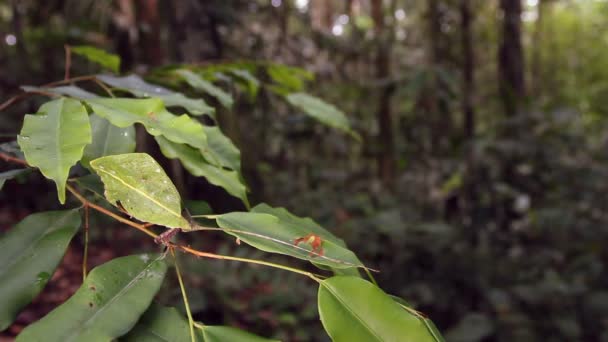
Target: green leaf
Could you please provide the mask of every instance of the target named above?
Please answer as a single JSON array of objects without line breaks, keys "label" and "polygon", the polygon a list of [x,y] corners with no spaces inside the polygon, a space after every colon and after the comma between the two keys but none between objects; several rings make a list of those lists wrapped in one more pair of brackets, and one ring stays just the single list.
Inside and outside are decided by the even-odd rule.
[{"label": "green leaf", "polygon": [[63,98],[42,104],[36,115],[26,115],[21,133],[18,137],[18,143],[28,163],[32,166],[38,167],[44,176],[55,181],[59,199],[62,205],[65,201],[65,184],[67,180],[70,167],[82,159],[84,147],[91,142],[91,129],[87,112],[84,106],[76,100]]},{"label": "green leaf", "polygon": [[126,333],[134,326],[141,315],[145,312],[161,285],[167,269],[167,264],[160,256],[152,254],[143,254],[117,258],[93,269],[77,292],[69,299],[40,320],[27,327],[17,338],[17,342],[43,341],[47,342],[92,341],[110,341]]},{"label": "green leaf", "polygon": [[62,86],[52,87],[44,88],[46,87],[25,86],[21,86],[21,89],[27,92],[41,92],[55,94],[61,96],[67,96],[72,97],[78,99],[85,99],[98,98],[99,96],[93,93],[87,91],[79,87],[72,85],[67,86]]},{"label": "green leaf", "polygon": [[72,238],[80,226],[80,216],[77,209],[66,211],[52,211],[33,214],[24,219],[0,238],[0,304],[0,331],[6,329],[12,322],[18,313],[38,295],[51,277],[62,258]]},{"label": "green leaf", "polygon": [[138,342],[191,342],[188,322],[182,316],[177,309],[165,307],[153,303],[137,323],[137,324],[127,335],[120,339],[120,341],[129,342],[127,341]]},{"label": "green leaf", "polygon": [[255,98],[258,92],[260,84],[259,80],[254,76],[252,74],[249,70],[243,69],[230,69],[229,72],[238,78],[245,82],[248,91],[251,98]]},{"label": "green leaf", "polygon": [[122,207],[132,216],[142,221],[173,228],[189,229],[190,225],[181,215],[180,195],[174,185],[158,163],[150,155],[143,153],[130,153],[103,157],[91,161],[90,165],[101,178],[105,187],[105,197],[113,204],[117,206],[119,202]]},{"label": "green leaf", "polygon": [[280,64],[270,64],[267,68],[267,72],[270,77],[278,86],[279,92],[297,92],[302,90],[304,86],[304,81],[311,80],[315,77],[311,73],[302,68],[292,67]]},{"label": "green leaf", "polygon": [[273,341],[278,342],[278,340],[273,340],[254,335],[250,333],[236,328],[224,326],[205,326],[199,330],[204,342],[269,342]]},{"label": "green leaf", "polygon": [[27,173],[32,169],[26,168],[24,169],[19,169],[11,170],[3,172],[0,173],[0,190],[2,189],[4,184],[6,180],[9,180],[19,176],[23,174]]},{"label": "green leaf", "polygon": [[181,69],[176,71],[177,74],[184,78],[185,81],[192,87],[196,89],[201,90],[217,99],[223,106],[227,108],[231,108],[234,102],[234,101],[231,95],[207,80],[189,70]]},{"label": "green leaf", "polygon": [[446,342],[445,338],[442,335],[439,331],[436,326],[430,319],[426,318],[425,317],[424,321],[430,334],[433,336],[436,342]]},{"label": "green leaf", "polygon": [[418,317],[404,310],[377,286],[360,278],[345,276],[337,276],[320,281],[318,294],[318,303],[321,322],[333,341],[340,342],[362,341],[369,342],[375,341],[384,342],[414,342],[437,341],[429,332],[424,321]]},{"label": "green leaf", "polygon": [[117,55],[109,53],[105,51],[92,46],[84,45],[79,46],[74,46],[70,48],[71,52],[84,57],[90,61],[98,64],[105,68],[110,70],[115,73],[119,73],[120,65],[120,59]]},{"label": "green leaf", "polygon": [[177,144],[169,141],[161,136],[155,138],[160,147],[163,154],[169,158],[174,159],[178,158],[186,169],[193,175],[199,177],[205,177],[210,183],[223,188],[232,195],[241,199],[248,207],[248,202],[246,192],[246,187],[240,180],[238,172],[221,168],[210,164],[202,156],[200,151],[196,149],[183,144]]},{"label": "green leaf", "polygon": [[97,78],[108,85],[127,91],[137,97],[144,98],[152,97],[161,99],[167,107],[179,106],[185,108],[190,114],[197,115],[207,114],[211,115],[215,112],[214,108],[207,105],[203,99],[192,99],[185,96],[181,93],[175,92],[160,86],[148,83],[136,75],[131,75],[123,77],[118,77],[110,75],[97,75]]},{"label": "green leaf", "polygon": [[81,162],[88,167],[91,160],[104,156],[134,152],[136,143],[135,136],[135,129],[132,125],[123,128],[112,125],[109,121],[93,113],[90,118],[92,133],[92,143],[85,147],[83,157]]},{"label": "green leaf", "polygon": [[88,104],[96,114],[106,119],[116,126],[121,127],[127,127],[140,122],[152,136],[162,135],[173,142],[180,143],[185,143],[197,148],[206,149],[208,145],[205,130],[201,123],[184,114],[180,116],[173,115],[165,109],[161,100],[156,98],[148,99],[111,98],[101,98],[87,101]]},{"label": "green leaf", "polygon": [[[280,225],[292,230],[301,232],[302,236],[304,236],[312,233],[322,238],[324,242],[323,248],[328,243],[332,243],[341,248],[347,249],[345,242],[341,239],[337,237],[314,221],[310,218],[302,218],[292,214],[284,208],[274,208],[264,203],[256,205],[251,211],[253,212],[269,214],[277,217],[280,221]],[[346,273],[350,275],[358,274],[358,270],[354,268],[346,269],[343,266],[338,268],[330,268],[331,270],[340,274]],[[353,264],[362,265],[361,261],[353,254],[349,256],[349,258]],[[316,261],[312,263],[319,264]]]},{"label": "green leaf", "polygon": [[[132,342],[190,342],[191,340],[188,323],[180,313],[174,308],[163,307],[153,304],[146,312],[139,322],[130,333],[119,341]],[[195,328],[195,334],[198,341],[205,342],[265,342],[276,341],[263,338],[238,329],[224,326],[205,326],[202,328]]]},{"label": "green leaf", "polygon": [[357,140],[360,140],[360,136],[352,130],[348,121],[344,113],[331,104],[329,104],[318,98],[304,93],[291,93],[286,96],[287,101],[292,105],[302,110],[308,115],[318,121],[326,125],[340,130],[349,134]]},{"label": "green leaf", "polygon": [[241,164],[240,151],[229,138],[225,136],[217,126],[203,126],[203,129],[207,138],[207,146],[201,149],[206,160],[213,164],[231,169],[240,172],[241,168]]},{"label": "green leaf", "polygon": [[74,179],[75,183],[82,188],[91,192],[102,199],[105,199],[104,192],[104,186],[102,181],[100,177],[96,173],[93,173]]},{"label": "green leaf", "polygon": [[193,215],[209,215],[213,214],[213,210],[209,204],[208,202],[200,200],[185,200],[184,202],[184,206],[188,209],[189,213]]},{"label": "green leaf", "polygon": [[[323,236],[332,236],[325,231],[322,236],[322,242],[323,255],[311,253],[312,248],[305,242],[295,245],[295,240],[316,232],[310,225],[296,225],[292,219],[282,215],[283,210],[259,206],[254,208],[252,212],[234,212],[217,216],[216,221],[219,227],[223,228],[225,232],[237,237],[244,242],[264,251],[282,254],[313,262],[313,263],[338,268],[359,267],[363,266],[352,251],[347,249],[333,238],[324,239]],[[277,211],[280,217],[258,211],[265,211],[270,212]]]}]

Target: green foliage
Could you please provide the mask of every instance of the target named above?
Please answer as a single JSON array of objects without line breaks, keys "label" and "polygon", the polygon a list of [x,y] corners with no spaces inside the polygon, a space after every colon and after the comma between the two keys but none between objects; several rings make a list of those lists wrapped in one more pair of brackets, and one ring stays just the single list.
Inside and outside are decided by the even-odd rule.
[{"label": "green foliage", "polygon": [[63,98],[43,104],[35,115],[25,115],[24,124],[18,139],[18,143],[28,162],[32,166],[38,167],[46,177],[55,181],[60,204],[65,202],[65,186],[70,168],[82,158],[84,147],[92,142],[90,125],[85,107],[79,101]]},{"label": "green foliage", "polygon": [[[330,234],[319,227],[315,228],[323,231],[313,231],[306,229],[311,226],[301,226],[293,224],[286,219],[262,212],[268,207],[270,212],[275,211],[265,205],[262,210],[258,211],[254,208],[249,212],[236,212],[220,215],[216,217],[217,224],[229,234],[236,236],[241,240],[261,250],[269,252],[283,254],[324,265],[339,268],[358,267],[363,266],[353,252],[347,249],[334,239],[324,239]],[[295,244],[296,239],[304,237],[310,234],[316,234],[321,236],[323,253],[314,250],[305,240],[302,244]]]},{"label": "green foliage", "polygon": [[356,277],[336,276],[320,282],[318,297],[320,317],[325,328],[334,341],[338,342],[355,341],[396,341],[411,342],[438,341],[428,329],[423,319],[405,310],[391,298],[371,283]]},{"label": "green foliage", "polygon": [[294,106],[304,111],[304,113],[318,121],[328,126],[338,129],[347,133],[357,140],[361,141],[361,137],[351,129],[349,122],[343,112],[339,110],[334,106],[325,102],[318,98],[304,93],[291,93],[286,96],[287,101]]},{"label": "green foliage", "polygon": [[234,102],[232,96],[220,88],[214,85],[210,82],[189,70],[181,69],[183,70],[177,70],[176,73],[185,79],[188,84],[194,88],[202,91],[216,98],[223,106],[227,108],[231,108]]},{"label": "green foliage", "polygon": [[185,108],[191,115],[198,115],[207,114],[211,115],[215,112],[214,108],[207,105],[203,99],[191,99],[180,93],[172,91],[157,85],[153,85],[146,82],[136,75],[131,75],[123,77],[119,77],[108,75],[98,75],[97,77],[103,82],[119,90],[126,91],[139,98],[156,98],[161,99],[166,107],[172,107],[176,106]]},{"label": "green foliage", "polygon": [[16,341],[55,341],[59,342],[76,341],[108,341],[123,335],[129,331],[148,307],[162,284],[167,268],[164,257],[153,254],[143,254],[117,258],[93,269],[76,293],[63,304],[55,309],[42,319],[26,328],[18,337]]},{"label": "green foliage", "polygon": [[[138,323],[128,335],[120,339],[121,341],[168,342],[190,342],[191,338],[188,332],[188,323],[175,308],[169,308],[152,305],[146,312]],[[203,342],[220,342],[224,341],[253,342],[266,342],[277,341],[259,337],[235,328],[220,326],[214,326],[198,325],[196,329],[196,336],[198,341]]]},{"label": "green foliage", "polygon": [[[93,210],[143,231],[165,245],[165,255],[145,254],[116,258],[92,270],[76,293],[67,301],[27,328],[18,336],[17,341],[105,341],[109,340],[156,341],[272,341],[232,327],[207,325],[193,320],[181,273],[175,265],[188,320],[175,310],[151,304],[163,282],[169,266],[165,258],[179,251],[205,257],[265,265],[306,277],[320,284],[319,309],[325,326],[333,340],[366,341],[370,334],[380,341],[392,341],[404,336],[416,336],[429,341],[432,324],[408,307],[397,303],[376,286],[356,277],[326,278],[309,271],[264,260],[197,251],[188,246],[167,242],[153,231],[155,225],[171,228],[180,228],[193,235],[220,230],[259,250],[309,261],[320,272],[358,275],[360,268],[369,271],[345,242],[312,220],[295,216],[285,209],[261,204],[250,209],[245,181],[241,171],[241,152],[216,123],[208,118],[199,121],[188,114],[174,115],[167,107],[183,107],[192,115],[211,114],[216,112],[201,99],[188,98],[181,93],[149,83],[134,75],[123,77],[98,75],[84,78],[101,85],[109,98],[72,85],[51,87],[24,87],[25,92],[52,96],[54,99],[42,105],[36,115],[26,115],[18,141],[25,160],[14,150],[15,157],[5,159],[38,168],[43,175],[56,183],[60,202],[64,205],[66,188],[81,202],[88,222],[89,210]],[[29,216],[0,239],[0,295],[0,328],[6,328],[20,311],[43,289],[80,225],[79,208],[66,211],[41,213]],[[157,142],[163,155],[176,160],[194,176],[201,177],[243,201],[248,211],[213,215],[209,205],[182,199],[177,189],[158,161],[146,153],[136,153],[135,124],[140,124]],[[343,112],[319,99],[302,93],[303,83],[312,76],[300,69],[268,63],[265,67],[273,82],[270,87],[286,97],[289,102],[322,123],[355,136]],[[230,75],[254,97],[261,85],[248,65],[236,64],[199,69],[194,67],[184,67],[170,74],[171,80],[178,76],[192,87],[213,97],[229,111],[233,106],[234,97],[207,80],[231,81]],[[220,226],[202,226],[181,210],[189,207],[197,218],[205,218],[205,224]],[[75,49],[93,60],[104,57],[93,50]],[[16,170],[0,175],[1,182],[25,171]],[[87,168],[74,168],[71,184],[67,185],[70,168],[79,162]],[[115,97],[115,92],[124,92],[135,97]],[[121,212],[143,223],[120,216]],[[364,309],[364,303],[372,303],[371,309]]]},{"label": "green foliage", "polygon": [[90,61],[100,65],[105,68],[115,73],[118,73],[120,69],[120,59],[118,56],[92,46],[84,45],[76,46],[70,47],[70,51],[73,53],[84,57]]},{"label": "green foliage", "polygon": [[132,125],[123,128],[115,126],[105,119],[93,113],[90,117],[90,121],[92,132],[92,143],[86,146],[84,152],[81,162],[87,166],[91,160],[104,156],[134,152],[136,143],[135,134],[135,129]]},{"label": "green foliage", "polygon": [[210,183],[223,188],[232,195],[240,199],[248,205],[245,185],[240,180],[238,172],[231,170],[224,169],[221,165],[217,166],[209,163],[199,151],[187,145],[174,143],[160,136],[155,138],[160,147],[163,154],[167,157],[173,159],[179,159],[183,166],[193,175],[199,177],[205,177]]},{"label": "green foliage", "polygon": [[144,153],[130,153],[103,157],[93,160],[90,165],[101,178],[105,186],[105,197],[114,205],[123,207],[130,215],[142,221],[175,228],[189,229],[189,223],[181,216],[181,199],[177,190],[162,168],[152,157]]},{"label": "green foliage", "polygon": [[16,316],[18,312],[40,293],[50,278],[63,256],[72,238],[80,228],[80,217],[77,210],[67,210],[36,213],[27,217],[0,238],[0,259],[2,263],[0,267],[0,301],[2,305],[0,309],[0,330],[6,329]]}]

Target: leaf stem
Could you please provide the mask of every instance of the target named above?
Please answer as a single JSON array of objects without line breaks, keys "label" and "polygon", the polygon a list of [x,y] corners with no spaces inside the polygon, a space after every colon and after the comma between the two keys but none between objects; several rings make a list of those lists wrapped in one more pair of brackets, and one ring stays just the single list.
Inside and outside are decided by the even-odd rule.
[{"label": "leaf stem", "polygon": [[70,185],[66,183],[66,188],[79,200],[85,205],[87,205],[96,210],[119,221],[139,230],[145,233],[151,237],[154,238],[158,237],[158,235],[144,227],[143,225],[136,223],[120,216],[104,208],[89,201],[83,196],[79,193]]},{"label": "leaf stem", "polygon": [[237,261],[249,263],[262,265],[285,270],[300,274],[308,277],[318,282],[322,280],[312,273],[287,266],[270,262],[253,259],[230,256],[211,253],[204,252],[196,250],[186,246],[173,244],[171,243],[170,245],[187,253],[192,254],[196,256],[216,259],[223,260]]},{"label": "leaf stem", "polygon": [[30,166],[25,161],[18,158],[13,157],[5,153],[1,152],[0,153],[0,159],[2,159],[8,162],[10,162],[18,164],[25,166]]},{"label": "leaf stem", "polygon": [[179,267],[177,258],[174,252],[173,247],[168,247],[174,260],[175,268],[181,291],[185,307],[189,325],[191,340],[191,342],[196,342],[194,331],[194,322],[189,304],[187,295],[181,274]]},{"label": "leaf stem", "polygon": [[64,80],[68,80],[70,78],[71,60],[71,49],[69,45],[65,44],[64,46],[65,54],[65,69]]}]

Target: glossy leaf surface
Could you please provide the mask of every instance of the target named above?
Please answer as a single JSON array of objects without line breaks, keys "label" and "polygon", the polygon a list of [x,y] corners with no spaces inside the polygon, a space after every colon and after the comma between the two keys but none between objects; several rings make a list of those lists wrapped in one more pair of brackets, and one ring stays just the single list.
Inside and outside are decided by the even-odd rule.
[{"label": "glossy leaf surface", "polygon": [[199,177],[205,177],[210,183],[223,188],[229,193],[247,203],[246,187],[240,180],[238,173],[235,171],[229,170],[209,164],[202,155],[200,151],[184,144],[176,144],[160,136],[155,138],[160,147],[163,154],[169,158],[174,159],[179,159],[184,167],[193,175]]},{"label": "glossy leaf surface", "polygon": [[40,320],[27,327],[18,337],[17,341],[29,342],[34,341],[56,342],[97,341],[110,341],[127,333],[136,323],[139,318],[146,310],[159,289],[164,278],[167,268],[167,263],[157,255],[151,254],[142,254],[123,257],[114,259],[92,270],[76,293],[69,299]]},{"label": "glossy leaf surface", "polygon": [[134,152],[136,143],[135,136],[135,129],[132,125],[123,128],[112,125],[109,121],[99,116],[92,114],[90,118],[92,133],[92,143],[86,146],[84,150],[84,154],[82,160],[83,164],[87,166],[91,160],[104,156]]},{"label": "glossy leaf surface", "polygon": [[373,284],[357,277],[337,276],[320,281],[318,300],[319,312],[323,325],[333,341],[340,342],[374,341],[383,342],[432,342],[437,341],[429,331],[424,321],[405,310],[380,289]]},{"label": "glossy leaf surface", "polygon": [[142,221],[168,227],[188,229],[190,224],[181,216],[181,202],[179,193],[160,165],[150,156],[144,153],[130,153],[103,157],[91,161],[90,165],[101,178],[105,188],[105,197],[116,206],[120,205],[132,216]]},{"label": "glossy leaf surface", "polygon": [[184,108],[190,113],[194,115],[209,114],[213,114],[215,110],[206,104],[204,100],[200,99],[195,99],[189,98],[180,93],[172,91],[163,87],[145,82],[142,78],[136,75],[131,75],[123,77],[119,77],[110,75],[99,75],[96,77],[103,82],[113,87],[125,90],[137,97],[144,98],[152,97],[161,99],[167,107],[179,106]]},{"label": "glossy leaf surface", "polygon": [[91,129],[88,116],[84,106],[78,101],[66,98],[62,98],[45,103],[39,108],[37,115],[26,115],[21,133],[18,137],[18,143],[28,163],[32,166],[38,167],[44,176],[55,181],[59,199],[62,205],[65,201],[65,184],[67,180],[70,168],[82,158],[85,146],[91,142]]},{"label": "glossy leaf surface", "polygon": [[80,226],[80,215],[78,210],[69,210],[65,211],[52,211],[33,214],[27,217],[6,233],[0,237],[0,304],[0,331],[8,327],[21,309],[31,302],[42,290],[51,277],[62,258],[72,238]]}]

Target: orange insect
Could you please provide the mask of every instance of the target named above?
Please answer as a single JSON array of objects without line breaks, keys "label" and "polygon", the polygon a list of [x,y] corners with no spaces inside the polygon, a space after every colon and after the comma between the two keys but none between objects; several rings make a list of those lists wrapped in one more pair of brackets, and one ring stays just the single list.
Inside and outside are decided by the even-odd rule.
[{"label": "orange insect", "polygon": [[323,256],[324,252],[322,246],[323,241],[322,241],[321,237],[312,233],[303,237],[295,239],[294,244],[296,246],[300,243],[308,243],[313,248],[310,252],[310,256],[316,256],[314,255]]},{"label": "orange insect", "polygon": [[154,122],[158,122],[158,119],[155,113],[153,112],[149,112],[148,114],[147,112],[148,117]]}]

